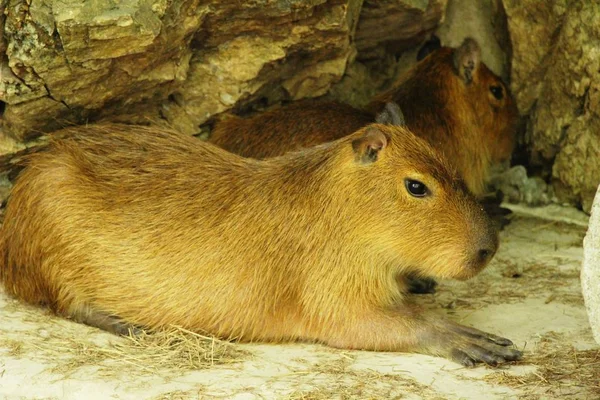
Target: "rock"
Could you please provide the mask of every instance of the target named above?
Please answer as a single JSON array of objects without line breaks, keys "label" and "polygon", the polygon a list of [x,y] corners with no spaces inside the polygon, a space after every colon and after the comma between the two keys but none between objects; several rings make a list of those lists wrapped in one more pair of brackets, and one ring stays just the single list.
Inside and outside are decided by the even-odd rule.
[{"label": "rock", "polygon": [[8,179],[6,175],[0,175],[0,225],[3,221],[5,203],[9,195],[12,188],[12,183]]},{"label": "rock", "polygon": [[584,252],[584,257],[581,272],[581,278],[582,292],[588,315],[590,325],[596,342],[600,345],[600,186],[599,186],[594,199],[591,209],[591,213],[588,230],[583,242]]},{"label": "rock", "polygon": [[328,93],[328,98],[346,103],[359,108],[365,106],[377,94],[388,88],[393,82],[416,63],[416,55],[422,43],[439,25],[443,21],[447,0],[408,0],[396,1],[365,0],[356,32],[357,57],[355,61],[349,65],[341,81],[333,85]]},{"label": "rock", "polygon": [[521,114],[530,114],[525,139],[531,151],[531,163],[551,170],[552,184],[559,200],[582,207],[588,213],[600,178],[600,49],[597,44],[600,40],[600,3],[580,0],[564,0],[548,2],[505,0],[504,2],[513,49],[512,86]]},{"label": "rock", "polygon": [[[327,97],[334,100],[349,104],[355,107],[360,108],[365,107],[373,98],[377,94],[385,88],[394,77],[398,76],[398,64],[395,57],[391,54],[387,54],[375,63],[356,61],[349,65],[341,81],[333,85]],[[412,65],[416,60],[416,56],[413,51],[408,51],[412,55],[410,64]]]},{"label": "rock", "polygon": [[[359,10],[355,2],[335,1],[317,7],[317,2],[305,2],[297,1],[294,8],[274,8],[265,19],[265,8],[248,8],[246,18],[231,18],[231,13],[237,12],[234,8],[221,15],[211,15],[213,31],[210,37],[230,39],[217,44],[209,37],[191,61],[190,70],[186,83],[177,93],[180,97],[180,104],[196,125],[202,124],[212,116],[237,106],[263,98],[270,104],[280,99],[299,99],[305,97],[315,97],[325,94],[332,84],[340,80],[348,64],[355,55],[355,49],[350,40],[353,35]],[[278,2],[265,2],[273,7]],[[280,6],[288,3],[281,1]]]},{"label": "rock", "polygon": [[420,44],[428,35],[436,29],[443,18],[446,6],[447,0],[365,0],[357,27],[355,39],[359,60],[369,60],[385,58],[387,53],[397,55]]},{"label": "rock", "polygon": [[17,141],[13,138],[7,135],[0,134],[0,154],[16,153],[18,151],[22,150],[25,146],[21,143]]},{"label": "rock", "polygon": [[514,95],[521,114],[527,115],[540,95],[544,80],[544,75],[550,64],[546,61],[556,40],[569,4],[570,0],[560,0],[549,2],[542,2],[531,0],[502,0],[507,20],[507,25],[511,40],[512,55],[511,66],[511,89]]},{"label": "rock", "polygon": [[473,37],[479,44],[481,49],[482,61],[496,74],[508,80],[509,59],[507,53],[509,49],[509,40],[506,36],[505,16],[501,0],[449,0],[446,11],[444,22],[436,32],[443,46],[458,47],[466,37]]},{"label": "rock", "polygon": [[560,142],[561,148],[556,156],[552,171],[553,184],[557,197],[562,201],[579,206],[586,212],[590,212],[597,186],[600,182],[600,115],[596,114],[600,111],[597,107],[594,113],[588,112],[574,119],[571,124],[566,130],[564,139]]},{"label": "rock", "polygon": [[502,192],[504,196],[504,200],[510,203],[523,203],[529,206],[540,206],[549,204],[553,199],[552,188],[548,186],[544,180],[539,177],[528,177],[526,167],[519,165],[511,168],[493,177],[491,181],[491,185]]},{"label": "rock", "polygon": [[83,2],[76,0],[50,0],[44,1],[10,0],[3,30],[7,57],[0,64],[0,100],[6,104],[0,128],[22,142],[66,124],[111,119],[137,123],[162,121],[191,135],[200,131],[199,125],[215,114],[231,108],[241,102],[249,102],[263,97],[270,98],[284,97],[292,99],[323,95],[335,81],[339,80],[356,53],[352,42],[362,0],[262,0],[250,3],[200,0],[136,0]]},{"label": "rock", "polygon": [[191,53],[189,44],[208,10],[208,5],[202,5],[197,1],[174,0],[167,8],[167,0],[126,0],[115,3],[106,1],[85,2],[70,0],[36,2],[11,0],[8,7],[4,29],[6,44],[6,63],[16,78],[9,81],[2,79],[3,88],[0,99],[7,104],[1,126],[4,131],[22,140],[30,139],[31,132],[48,131],[55,129],[65,120],[79,123],[94,118],[94,111],[101,109],[122,110],[124,106],[157,96],[168,96],[169,86],[185,79]]}]

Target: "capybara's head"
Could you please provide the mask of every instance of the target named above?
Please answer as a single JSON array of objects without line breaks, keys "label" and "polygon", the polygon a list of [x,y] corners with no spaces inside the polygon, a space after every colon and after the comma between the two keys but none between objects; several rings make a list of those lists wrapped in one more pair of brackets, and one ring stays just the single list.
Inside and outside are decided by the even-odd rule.
[{"label": "capybara's head", "polygon": [[[439,47],[439,41],[432,41],[424,46],[420,55],[423,59],[416,64],[410,73],[399,82],[398,87],[382,97],[383,101],[394,101],[399,104],[406,117],[409,126],[425,130],[433,126],[443,126],[450,129],[447,134],[462,135],[475,141],[472,145],[474,150],[489,152],[489,161],[496,163],[502,162],[510,158],[514,147],[518,113],[514,99],[506,85],[499,76],[495,75],[481,60],[481,51],[477,42],[471,38],[466,38],[458,48]],[[473,130],[473,133],[464,132],[467,128]],[[374,106],[381,108],[381,103]],[[443,139],[436,136],[437,141]],[[428,132],[423,132],[426,137]]]},{"label": "capybara's head", "polygon": [[353,186],[361,207],[358,224],[363,227],[358,229],[367,245],[376,247],[378,252],[390,257],[391,263],[419,274],[443,278],[468,279],[482,270],[495,254],[498,246],[498,233],[493,223],[468,189],[463,181],[442,155],[424,140],[416,136],[404,127],[376,124],[371,124],[348,137],[352,153],[346,160],[355,173],[351,175],[354,183],[340,182],[346,187]]},{"label": "capybara's head", "polygon": [[493,144],[492,161],[501,162],[509,159],[514,147],[518,111],[513,97],[505,83],[486,66],[481,60],[481,52],[478,44],[473,38],[466,38],[458,49],[454,49],[452,61],[454,66],[454,71],[455,76],[461,84],[454,86],[463,98],[468,99],[474,108],[478,119],[487,136],[488,143]]}]

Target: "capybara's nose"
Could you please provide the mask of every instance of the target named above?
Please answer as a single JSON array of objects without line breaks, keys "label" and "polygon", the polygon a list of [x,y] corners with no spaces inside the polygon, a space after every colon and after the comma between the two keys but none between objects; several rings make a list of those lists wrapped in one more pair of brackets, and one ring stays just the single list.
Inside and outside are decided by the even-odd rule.
[{"label": "capybara's nose", "polygon": [[496,228],[490,223],[487,223],[482,231],[476,243],[475,250],[472,260],[472,265],[477,269],[482,269],[488,264],[495,254],[498,248],[498,233]]},{"label": "capybara's nose", "polygon": [[488,263],[491,259],[495,253],[495,250],[494,250],[490,248],[484,248],[486,249],[481,249],[478,251],[477,258],[477,262],[482,265],[484,265]]}]

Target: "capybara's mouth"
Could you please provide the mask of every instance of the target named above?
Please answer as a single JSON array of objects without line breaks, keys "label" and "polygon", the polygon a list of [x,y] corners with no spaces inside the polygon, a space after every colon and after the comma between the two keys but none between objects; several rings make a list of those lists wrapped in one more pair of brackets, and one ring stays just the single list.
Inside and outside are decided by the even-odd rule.
[{"label": "capybara's mouth", "polygon": [[461,281],[465,281],[470,279],[474,277],[483,271],[487,266],[487,263],[486,265],[480,266],[472,266],[466,265],[462,268],[458,274],[454,276],[454,279]]}]

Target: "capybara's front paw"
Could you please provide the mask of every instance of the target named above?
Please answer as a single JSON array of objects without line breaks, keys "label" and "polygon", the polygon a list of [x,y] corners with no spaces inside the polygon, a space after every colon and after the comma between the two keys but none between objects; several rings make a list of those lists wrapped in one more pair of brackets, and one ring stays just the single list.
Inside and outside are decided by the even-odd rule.
[{"label": "capybara's front paw", "polygon": [[442,334],[441,343],[445,354],[449,359],[467,367],[472,367],[479,363],[484,363],[491,366],[497,366],[506,362],[515,361],[522,359],[522,352],[513,347],[513,342],[508,339],[471,328],[455,324],[452,324],[449,331]]},{"label": "capybara's front paw", "polygon": [[522,352],[513,348],[496,344],[491,342],[484,342],[480,340],[470,338],[470,339],[458,342],[450,351],[449,358],[458,363],[467,367],[472,367],[481,362],[493,366],[497,366],[506,362],[520,360],[522,357]]},{"label": "capybara's front paw", "polygon": [[437,283],[434,279],[430,278],[421,278],[409,276],[406,281],[409,293],[416,294],[432,294],[436,292]]}]

